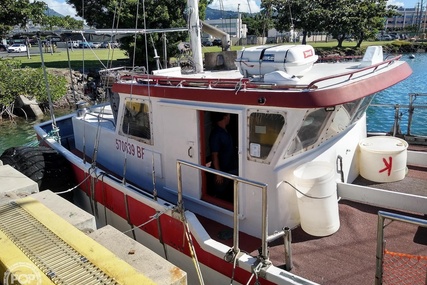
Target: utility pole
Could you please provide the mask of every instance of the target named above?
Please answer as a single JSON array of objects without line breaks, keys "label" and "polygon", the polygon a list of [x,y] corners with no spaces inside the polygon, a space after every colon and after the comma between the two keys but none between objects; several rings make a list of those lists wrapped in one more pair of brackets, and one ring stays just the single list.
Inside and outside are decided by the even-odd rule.
[{"label": "utility pole", "polygon": [[424,3],[423,5],[423,0],[421,0],[420,11],[420,18],[419,27],[419,31],[424,33],[425,31],[425,21],[424,24],[422,28],[423,20],[423,19],[425,20],[425,14],[424,16],[425,12],[423,11]]},{"label": "utility pole", "polygon": [[240,4],[238,4],[238,10],[237,8],[238,14],[237,33],[237,37],[240,42],[241,34],[241,19],[240,8]]}]

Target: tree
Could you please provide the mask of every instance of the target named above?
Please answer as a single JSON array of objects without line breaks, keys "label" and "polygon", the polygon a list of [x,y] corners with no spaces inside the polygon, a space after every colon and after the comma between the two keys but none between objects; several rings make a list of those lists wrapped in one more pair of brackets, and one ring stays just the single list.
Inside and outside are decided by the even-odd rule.
[{"label": "tree", "polygon": [[75,19],[69,16],[62,17],[56,16],[44,16],[42,20],[41,25],[47,30],[53,30],[54,28],[73,29],[81,29],[83,26],[83,21]]},{"label": "tree", "polygon": [[253,16],[248,14],[244,14],[242,18],[242,23],[247,25],[248,30],[248,34],[252,35],[261,36],[263,28],[262,30],[263,25],[262,24],[261,17],[257,14]]},{"label": "tree", "polygon": [[380,31],[384,29],[384,25],[387,18],[397,15],[397,6],[391,5],[387,6],[387,1],[385,0],[376,1],[372,0],[365,0],[360,3],[358,11],[358,16],[359,20],[354,27],[354,31],[357,38],[358,39],[356,47],[360,47],[362,42],[367,38],[373,38]]},{"label": "tree", "polygon": [[[16,97],[20,95],[36,99],[38,103],[48,103],[48,97],[42,68],[21,68],[21,62],[16,60],[0,60],[0,117],[5,113],[12,117],[14,104]],[[53,101],[57,100],[65,95],[67,90],[67,80],[63,77],[48,73],[48,80],[51,96]]]},{"label": "tree", "polygon": [[44,15],[44,11],[48,8],[44,2],[38,1],[30,2],[30,0],[2,0],[0,3],[0,36],[4,36],[7,32],[11,30],[13,26],[18,25],[25,26],[30,19],[35,23],[40,23]]},{"label": "tree", "polygon": [[[124,1],[119,2],[112,0],[92,0],[84,1],[84,7],[81,0],[67,0],[67,2],[75,7],[78,15],[85,19],[89,25],[101,29],[121,28],[134,29],[134,28],[161,29],[176,27],[186,27],[186,13],[192,12],[186,10],[186,0],[147,0],[141,3],[136,0]],[[161,37],[164,35],[156,33],[145,36],[140,34],[135,37],[131,36],[121,39],[121,48],[127,50],[130,57],[137,65],[145,65],[145,44],[149,49],[149,61],[154,57],[154,47],[159,51],[163,50]],[[174,56],[178,54],[177,44],[182,41],[187,41],[188,37],[187,33],[168,33],[166,36],[168,41],[167,50],[168,55]],[[204,18],[208,0],[200,0],[199,4],[200,18]],[[136,42],[135,59],[133,59],[135,42]],[[138,13],[138,21],[135,20]],[[174,7],[170,10],[168,7]],[[151,67],[154,61],[151,61]]]},{"label": "tree", "polygon": [[271,0],[277,13],[275,21],[276,29],[283,31],[291,29],[292,25],[297,30],[303,31],[303,44],[310,33],[315,31],[326,32],[332,35],[338,42],[338,47],[342,47],[342,42],[349,36],[355,36],[358,40],[357,47],[360,47],[361,43],[366,37],[370,37],[384,27],[385,18],[395,15],[396,6],[389,6],[387,9],[387,0],[314,0],[310,1],[300,0]]},{"label": "tree", "polygon": [[323,16],[324,12],[321,5],[321,1],[317,0],[308,1],[302,0],[270,0],[273,9],[275,10],[274,25],[276,29],[282,32],[293,30],[298,30],[302,31],[303,35],[302,43],[305,44],[307,36],[316,31],[323,31],[323,26],[324,20]]},{"label": "tree", "polygon": [[261,18],[262,30],[262,37],[266,37],[268,33],[268,30],[274,27],[273,20],[272,21],[273,11],[273,7],[272,0],[265,0],[261,2],[261,9],[260,14]]},{"label": "tree", "polygon": [[360,19],[358,17],[358,7],[360,0],[328,0],[324,2],[322,9],[325,21],[324,20],[325,30],[332,35],[332,37],[338,41],[337,47],[342,47],[342,43],[346,37],[351,35],[355,33],[354,29]]}]

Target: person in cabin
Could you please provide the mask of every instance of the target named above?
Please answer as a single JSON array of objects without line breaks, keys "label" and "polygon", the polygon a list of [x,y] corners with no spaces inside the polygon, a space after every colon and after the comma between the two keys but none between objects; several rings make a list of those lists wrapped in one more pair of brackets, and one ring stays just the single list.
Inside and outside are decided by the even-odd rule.
[{"label": "person in cabin", "polygon": [[[230,121],[230,114],[224,113],[212,113],[212,120],[214,124],[214,127],[211,132],[209,140],[212,162],[212,166],[214,169],[236,175],[238,174],[237,157],[237,153],[231,134],[227,131],[227,127]],[[215,195],[219,198],[231,201],[233,200],[233,184],[231,180],[218,175],[214,176]]]}]

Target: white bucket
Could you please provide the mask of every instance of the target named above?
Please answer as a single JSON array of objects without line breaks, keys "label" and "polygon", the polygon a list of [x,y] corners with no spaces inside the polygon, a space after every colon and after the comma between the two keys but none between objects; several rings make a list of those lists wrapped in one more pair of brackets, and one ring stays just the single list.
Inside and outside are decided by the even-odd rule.
[{"label": "white bucket", "polygon": [[359,142],[360,152],[359,167],[360,175],[364,178],[376,182],[392,182],[404,179],[407,169],[407,151],[408,143],[401,139],[394,137],[377,136],[364,139]]},{"label": "white bucket", "polygon": [[334,178],[335,176],[334,169],[329,162],[321,161],[313,161],[300,166],[293,172],[296,179],[296,188],[301,192],[297,192],[298,202],[298,207],[300,216],[301,228],[307,233],[314,236],[325,236],[333,234],[339,229],[340,225],[339,217],[338,202],[336,193],[337,185]]}]

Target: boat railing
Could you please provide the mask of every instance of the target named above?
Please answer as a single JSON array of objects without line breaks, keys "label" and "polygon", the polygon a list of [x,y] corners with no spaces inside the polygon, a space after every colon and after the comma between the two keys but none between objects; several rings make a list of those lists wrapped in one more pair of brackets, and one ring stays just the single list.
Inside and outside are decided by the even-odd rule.
[{"label": "boat railing", "polygon": [[401,114],[401,109],[403,108],[408,110],[407,136],[412,136],[411,131],[413,117],[415,109],[427,109],[427,104],[415,104],[416,99],[419,97],[427,97],[427,93],[409,93],[409,105],[401,104],[369,104],[373,107],[390,108],[394,108],[395,112],[394,119],[394,123],[392,128],[390,132],[393,136],[398,136],[402,135],[400,128],[400,123],[402,115]]},{"label": "boat railing", "polygon": [[385,67],[397,61],[402,57],[400,55],[376,64],[347,72],[320,78],[313,81],[308,84],[279,84],[253,80],[249,78],[224,79],[212,78],[196,78],[173,76],[153,75],[129,72],[120,77],[121,83],[129,80],[141,84],[151,84],[155,86],[188,87],[205,88],[209,89],[218,88],[240,90],[256,89],[279,90],[313,90],[318,89],[318,84],[333,80],[343,78],[342,82],[344,82],[352,79],[355,75],[360,74],[366,75],[366,72],[373,73],[381,67]]},{"label": "boat railing", "polygon": [[234,222],[233,231],[233,249],[235,256],[240,252],[239,245],[239,183],[250,185],[262,190],[262,229],[261,238],[262,242],[261,249],[261,258],[264,263],[268,265],[268,250],[267,246],[269,238],[268,235],[268,219],[267,212],[268,214],[267,199],[267,184],[254,181],[220,171],[204,166],[181,160],[177,160],[178,193],[178,201],[177,205],[180,212],[183,213],[183,200],[182,177],[182,166],[186,166],[192,168],[224,177],[233,181],[234,187],[234,191],[233,224]]},{"label": "boat railing", "polygon": [[320,78],[311,82],[312,83],[308,84],[307,89],[311,89],[315,86],[320,82],[323,82],[342,77],[347,78],[344,80],[349,80],[355,75],[364,72],[368,71],[375,72],[378,68],[387,66],[399,60],[403,56],[401,55],[394,57],[373,65],[358,69],[357,70],[339,74]]},{"label": "boat railing", "polygon": [[[386,220],[403,222],[426,228],[427,228],[427,220],[417,218],[399,214],[382,211],[378,212],[377,237],[376,262],[376,268],[375,285],[381,285],[383,282],[383,269],[385,249],[384,232],[384,228],[390,224],[385,225]],[[427,258],[427,257],[423,256],[414,256],[415,259]],[[398,273],[401,278],[405,277],[400,275],[404,272],[400,269]],[[425,282],[427,283],[427,275],[425,276],[420,276],[420,278],[426,278]],[[425,273],[425,269],[420,271]],[[409,264],[411,262],[406,262]],[[401,254],[402,256],[405,254]]]}]

